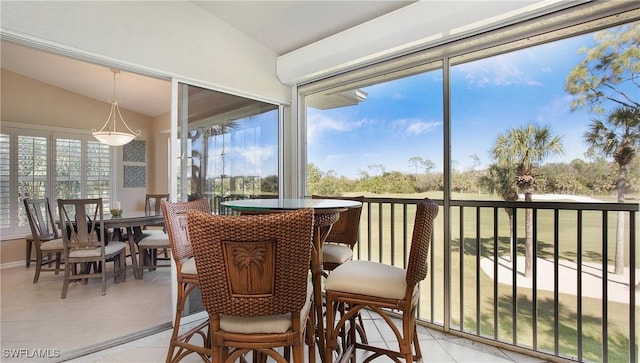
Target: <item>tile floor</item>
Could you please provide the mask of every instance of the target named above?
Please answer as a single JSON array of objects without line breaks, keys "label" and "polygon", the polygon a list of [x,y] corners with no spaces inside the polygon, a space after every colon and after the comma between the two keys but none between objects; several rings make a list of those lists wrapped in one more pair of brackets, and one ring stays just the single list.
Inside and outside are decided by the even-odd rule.
[{"label": "tile floor", "polygon": [[[1,343],[3,351],[2,362],[56,362],[63,361],[84,363],[123,362],[164,362],[171,332],[169,322],[171,314],[169,269],[159,269],[153,272],[145,272],[144,280],[135,280],[131,271],[127,272],[127,282],[115,285],[112,278],[107,282],[107,296],[101,296],[99,280],[90,281],[87,285],[71,284],[66,300],[60,299],[61,277],[50,273],[42,274],[37,284],[32,283],[34,268],[13,267],[1,269]],[[419,326],[420,343],[425,362],[541,362],[541,360],[489,346]],[[378,316],[365,316],[365,326],[370,342],[386,346],[390,331]],[[23,353],[21,358],[9,358],[7,349],[25,349],[32,354],[34,348],[50,357],[34,359]],[[182,362],[200,362],[199,358],[192,354]],[[383,357],[373,362],[387,362]]]}]

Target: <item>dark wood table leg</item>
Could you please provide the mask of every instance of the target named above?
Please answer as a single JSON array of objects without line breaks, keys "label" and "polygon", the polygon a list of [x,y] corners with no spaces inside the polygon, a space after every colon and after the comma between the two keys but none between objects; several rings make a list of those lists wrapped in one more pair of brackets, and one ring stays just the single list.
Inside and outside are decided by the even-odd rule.
[{"label": "dark wood table leg", "polygon": [[137,247],[137,243],[142,237],[141,227],[127,227],[127,231],[129,247],[130,251],[134,275],[136,279],[142,279],[141,269],[138,263],[138,260],[136,255]]}]

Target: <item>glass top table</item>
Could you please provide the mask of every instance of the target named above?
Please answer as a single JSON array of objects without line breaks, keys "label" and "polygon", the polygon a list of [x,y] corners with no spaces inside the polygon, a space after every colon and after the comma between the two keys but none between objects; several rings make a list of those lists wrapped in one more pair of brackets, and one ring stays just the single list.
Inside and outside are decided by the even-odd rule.
[{"label": "glass top table", "polygon": [[260,211],[293,210],[305,208],[313,208],[317,212],[333,212],[336,210],[341,211],[360,206],[360,202],[347,200],[329,199],[248,199],[240,200],[227,201],[220,203],[224,206],[237,211]]}]

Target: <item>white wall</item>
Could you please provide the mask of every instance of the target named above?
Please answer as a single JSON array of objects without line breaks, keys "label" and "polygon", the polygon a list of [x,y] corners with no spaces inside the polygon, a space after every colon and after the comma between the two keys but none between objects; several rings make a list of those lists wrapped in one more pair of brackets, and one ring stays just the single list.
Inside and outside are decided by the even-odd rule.
[{"label": "white wall", "polygon": [[220,90],[287,103],[290,96],[289,88],[279,82],[275,74],[275,54],[259,43],[241,33],[216,17],[205,12],[189,1],[93,1],[89,2],[65,1],[4,1],[0,3],[1,27],[4,37],[51,46],[55,50],[67,50],[70,55],[84,54],[141,67],[167,75],[196,80],[214,86]]}]

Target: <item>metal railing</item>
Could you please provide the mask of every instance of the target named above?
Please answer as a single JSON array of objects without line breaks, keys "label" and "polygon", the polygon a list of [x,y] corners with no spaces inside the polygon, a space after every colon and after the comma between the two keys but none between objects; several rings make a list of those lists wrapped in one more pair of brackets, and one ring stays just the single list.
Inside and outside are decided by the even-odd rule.
[{"label": "metal railing", "polygon": [[[442,208],[435,222],[428,278],[422,282],[418,318],[421,323],[457,335],[555,361],[589,361],[634,362],[638,361],[638,317],[640,288],[636,290],[638,259],[636,227],[638,204],[599,203],[474,201],[451,200]],[[358,259],[365,259],[405,267],[410,246],[416,199],[365,198],[356,255]],[[619,228],[624,245],[625,271],[620,276],[612,271]],[[526,253],[527,235],[532,239],[530,254]],[[530,266],[530,275],[525,276],[523,269]],[[532,223],[527,234],[527,218]]]}]

